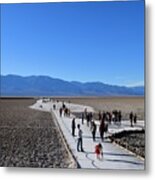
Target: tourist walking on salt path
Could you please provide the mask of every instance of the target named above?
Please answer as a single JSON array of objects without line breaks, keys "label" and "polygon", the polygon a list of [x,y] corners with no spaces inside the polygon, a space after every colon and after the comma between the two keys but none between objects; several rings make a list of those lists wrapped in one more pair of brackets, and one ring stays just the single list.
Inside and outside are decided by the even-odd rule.
[{"label": "tourist walking on salt path", "polygon": [[131,112],[129,116],[130,122],[131,127],[133,127],[133,112]]},{"label": "tourist walking on salt path", "polygon": [[53,110],[57,109],[56,108],[56,105],[54,103],[53,105]]},{"label": "tourist walking on salt path", "polygon": [[106,118],[106,114],[103,110],[102,119],[105,120]]},{"label": "tourist walking on salt path", "polygon": [[62,102],[62,106],[63,110],[66,108],[66,104],[65,106],[64,102]]},{"label": "tourist walking on salt path", "polygon": [[64,116],[68,116],[68,108],[65,108],[64,111]]},{"label": "tourist walking on salt path", "polygon": [[102,118],[101,122],[100,123],[99,129],[100,135],[102,141],[103,143],[104,137],[104,133],[105,123],[105,119]]},{"label": "tourist walking on salt path", "polygon": [[113,112],[112,114],[112,120],[114,124],[115,122],[115,116]]},{"label": "tourist walking on salt path", "polygon": [[87,113],[86,117],[87,123],[88,128],[89,126],[90,118],[89,113]]},{"label": "tourist walking on salt path", "polygon": [[63,109],[61,108],[60,107],[59,112],[60,117],[62,117],[62,115]]},{"label": "tourist walking on salt path", "polygon": [[72,132],[72,136],[75,136],[75,130],[76,126],[75,119],[74,117],[71,124]]},{"label": "tourist walking on salt path", "polygon": [[81,116],[82,124],[84,124],[84,113],[82,113],[82,118]]},{"label": "tourist walking on salt path", "polygon": [[134,118],[134,124],[138,123],[137,122],[137,115],[135,113],[133,120]]},{"label": "tourist walking on salt path", "polygon": [[120,110],[118,113],[118,120],[121,125],[122,118],[122,114]]},{"label": "tourist walking on salt path", "polygon": [[91,131],[92,133],[93,141],[97,140],[96,139],[96,131],[97,127],[95,121],[92,121]]},{"label": "tourist walking on salt path", "polygon": [[108,113],[109,117],[108,123],[109,122],[110,125],[112,120],[112,115],[109,111]]},{"label": "tourist walking on salt path", "polygon": [[103,159],[103,148],[100,142],[99,145],[98,143],[95,147],[95,151],[96,157],[98,159]]},{"label": "tourist walking on salt path", "polygon": [[84,110],[85,118],[87,115],[87,108],[85,108]]},{"label": "tourist walking on salt path", "polygon": [[[84,152],[83,147],[83,140],[82,135],[83,133],[81,129],[80,128],[80,124],[77,125],[78,131],[78,137],[77,141],[78,139],[77,144],[77,149],[78,153],[79,151]],[[80,149],[79,150],[79,148],[80,148]]]}]

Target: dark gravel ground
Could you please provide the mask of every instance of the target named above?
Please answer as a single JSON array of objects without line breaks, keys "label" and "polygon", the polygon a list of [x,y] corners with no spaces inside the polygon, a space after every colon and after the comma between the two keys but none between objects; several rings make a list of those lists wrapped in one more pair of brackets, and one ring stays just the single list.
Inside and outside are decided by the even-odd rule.
[{"label": "dark gravel ground", "polygon": [[71,168],[75,167],[75,164],[65,148],[65,147],[55,124],[51,117],[50,113],[33,110],[27,107],[35,102],[35,100],[31,99],[26,100],[22,99],[0,99],[0,166],[7,167],[40,167],[63,168]]},{"label": "dark gravel ground", "polygon": [[141,130],[143,131],[126,131],[119,133],[116,134],[111,137],[111,140],[122,146],[127,149],[131,151],[137,155],[141,156],[141,157],[145,158],[145,130]]}]

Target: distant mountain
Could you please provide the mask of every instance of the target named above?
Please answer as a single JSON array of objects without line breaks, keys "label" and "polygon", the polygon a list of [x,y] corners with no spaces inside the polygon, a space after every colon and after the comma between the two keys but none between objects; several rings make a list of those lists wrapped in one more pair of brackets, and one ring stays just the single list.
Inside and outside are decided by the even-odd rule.
[{"label": "distant mountain", "polygon": [[128,95],[133,96],[143,96],[144,94],[144,86],[134,87],[117,86],[105,84],[100,82],[91,82],[83,83],[74,81],[70,82],[59,79],[48,77],[50,76],[32,76],[24,77],[16,75],[7,75],[5,76],[1,75],[0,77],[1,81],[1,85],[0,90],[1,96],[124,96]]}]

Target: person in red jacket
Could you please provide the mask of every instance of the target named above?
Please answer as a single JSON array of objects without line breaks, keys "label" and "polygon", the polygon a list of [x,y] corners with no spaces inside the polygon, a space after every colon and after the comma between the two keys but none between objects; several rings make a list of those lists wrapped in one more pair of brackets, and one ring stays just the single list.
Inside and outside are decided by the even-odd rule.
[{"label": "person in red jacket", "polygon": [[103,148],[101,144],[102,143],[100,143],[96,145],[95,148],[95,152],[97,159],[103,159]]}]

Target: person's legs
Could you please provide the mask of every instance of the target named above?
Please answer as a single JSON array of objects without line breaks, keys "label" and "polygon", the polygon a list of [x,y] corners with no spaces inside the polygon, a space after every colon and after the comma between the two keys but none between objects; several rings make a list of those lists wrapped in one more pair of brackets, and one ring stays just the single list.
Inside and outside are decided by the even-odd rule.
[{"label": "person's legs", "polygon": [[104,131],[100,132],[100,136],[102,141],[104,140],[104,132],[102,132]]},{"label": "person's legs", "polygon": [[75,130],[76,129],[72,128],[72,136],[75,136]]},{"label": "person's legs", "polygon": [[96,132],[94,132],[94,141],[96,141]]},{"label": "person's legs", "polygon": [[100,135],[101,141],[103,137],[102,136],[102,132],[100,130]]},{"label": "person's legs", "polygon": [[95,140],[95,132],[92,132],[93,140],[94,142]]},{"label": "person's legs", "polygon": [[104,130],[102,136],[102,141],[104,141]]},{"label": "person's legs", "polygon": [[100,159],[100,155],[98,151],[96,154],[96,158],[99,159]]},{"label": "person's legs", "polygon": [[89,120],[87,118],[87,125],[89,128]]},{"label": "person's legs", "polygon": [[102,135],[100,130],[100,137],[102,140]]},{"label": "person's legs", "polygon": [[103,160],[103,152],[101,150],[101,160]]},{"label": "person's legs", "polygon": [[80,139],[81,138],[78,138],[77,145],[77,151],[79,151]]},{"label": "person's legs", "polygon": [[85,151],[83,149],[83,141],[81,137],[80,140],[80,145],[81,151]]},{"label": "person's legs", "polygon": [[130,122],[131,120],[131,127],[133,127],[133,120],[131,118]]}]

